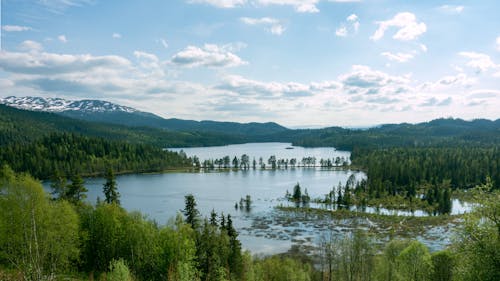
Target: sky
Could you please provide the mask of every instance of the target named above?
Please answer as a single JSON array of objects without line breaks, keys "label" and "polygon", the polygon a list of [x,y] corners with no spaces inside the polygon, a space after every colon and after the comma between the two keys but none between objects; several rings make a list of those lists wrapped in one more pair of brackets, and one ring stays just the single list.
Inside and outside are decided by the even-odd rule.
[{"label": "sky", "polygon": [[132,107],[168,118],[246,122],[275,122],[291,127],[347,126],[354,127],[403,122],[417,123],[443,117],[451,117],[469,120],[479,118],[500,119],[500,1],[490,0],[451,1],[335,0],[154,0],[141,1],[107,0],[1,0],[0,96],[36,96],[74,99],[101,99]]}]

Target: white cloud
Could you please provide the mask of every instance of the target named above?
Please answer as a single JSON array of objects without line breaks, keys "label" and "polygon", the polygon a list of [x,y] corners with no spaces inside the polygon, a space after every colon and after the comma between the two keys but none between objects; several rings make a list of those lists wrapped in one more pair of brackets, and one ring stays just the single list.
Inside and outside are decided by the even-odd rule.
[{"label": "white cloud", "polygon": [[500,51],[500,37],[499,35],[496,39],[496,47],[497,51]]},{"label": "white cloud", "polygon": [[426,45],[425,44],[421,44],[419,45],[421,50],[423,51],[421,52],[425,52],[424,53],[428,51],[428,49]]},{"label": "white cloud", "polygon": [[260,18],[243,17],[239,19],[244,23],[248,25],[260,25],[265,26],[266,30],[273,34],[277,35],[281,35],[285,30],[285,28],[281,22],[280,20],[273,18],[266,17]]},{"label": "white cloud", "polygon": [[57,38],[60,42],[65,43],[69,42],[68,41],[65,35],[59,35]]},{"label": "white cloud", "polygon": [[161,40],[160,38],[160,42],[164,48],[168,48],[168,46],[169,46],[167,41],[166,40],[162,38]]},{"label": "white cloud", "polygon": [[402,53],[400,52],[396,53],[386,52],[382,52],[381,55],[385,57],[391,61],[395,61],[401,63],[406,62],[414,58],[414,54],[412,53]]},{"label": "white cloud", "polygon": [[119,33],[113,33],[112,36],[113,39],[118,39],[122,38],[122,35]]},{"label": "white cloud", "polygon": [[[450,115],[465,118],[476,118],[478,105],[485,114],[480,117],[496,116],[496,109],[500,105],[498,90],[476,89],[476,79],[484,79],[477,76],[470,78],[464,73],[446,76],[433,82],[422,83],[412,79],[411,75],[395,75],[360,65],[353,65],[352,69],[330,80],[306,82],[290,81],[265,81],[237,75],[222,74],[212,85],[203,85],[186,81],[176,81],[168,76],[168,64],[160,60],[156,54],[136,50],[130,60],[120,56],[106,56],[59,54],[42,52],[41,47],[37,51],[17,52],[0,51],[0,68],[6,76],[0,80],[0,90],[4,95],[20,93],[51,96],[57,95],[84,98],[102,98],[156,113],[167,117],[228,120],[243,122],[258,121],[275,121],[286,124],[302,125],[306,124],[347,125],[371,124],[389,122],[395,118],[406,121],[419,121]],[[219,45],[214,49],[230,52],[243,48],[244,44]],[[207,52],[205,46],[200,49]]]},{"label": "white cloud", "polygon": [[345,37],[350,34],[354,34],[358,32],[359,28],[360,25],[358,16],[355,14],[350,14],[346,19],[346,21],[341,24],[336,30],[335,34],[340,37]]},{"label": "white cloud", "polygon": [[347,28],[344,26],[340,26],[342,27],[337,28],[335,34],[340,37],[346,37],[348,33]]},{"label": "white cloud", "polygon": [[427,28],[425,23],[421,22],[417,22],[416,16],[413,13],[405,12],[396,14],[393,18],[386,21],[381,21],[377,22],[378,28],[374,34],[370,38],[375,41],[381,39],[384,35],[387,30],[391,27],[395,27],[399,29],[393,36],[394,39],[404,41],[408,41],[417,39],[421,35],[426,32]]},{"label": "white cloud", "polygon": [[[52,75],[57,74],[66,74],[75,72],[86,71],[98,68],[106,68],[115,66],[125,68],[131,64],[127,59],[117,56],[102,56],[80,55],[71,55],[40,52],[10,52],[2,51],[0,54],[0,67],[6,71],[14,73],[27,74]],[[25,41],[24,43],[31,45],[33,41]],[[35,47],[37,51],[42,50],[37,46]]]},{"label": "white cloud", "polygon": [[467,88],[471,86],[477,82],[476,78],[472,78],[468,77],[465,73],[459,73],[459,74],[452,76],[445,76],[438,80],[437,85],[440,86],[446,86],[455,85],[462,86]]},{"label": "white cloud", "polygon": [[442,12],[450,14],[459,14],[463,12],[465,7],[461,5],[443,5],[438,8],[442,11]]},{"label": "white cloud", "polygon": [[315,13],[319,12],[319,10],[316,5],[319,1],[320,0],[255,0],[258,4],[265,5],[265,6],[270,5],[285,5],[294,7],[295,10],[300,13]]},{"label": "white cloud", "polygon": [[211,67],[233,67],[247,64],[247,62],[231,52],[235,48],[232,45],[220,46],[212,44],[205,44],[203,47],[189,46],[184,49],[173,56],[171,62],[177,65],[188,67],[196,67],[200,66]]},{"label": "white cloud", "polygon": [[22,50],[33,52],[37,52],[42,50],[43,48],[41,44],[35,41],[30,40],[26,40],[21,43],[20,48]]},{"label": "white cloud", "polygon": [[494,69],[498,67],[500,67],[494,63],[489,55],[484,54],[475,52],[460,52],[459,55],[468,59],[469,59],[466,65],[474,69],[478,72],[484,72],[490,69]]},{"label": "white cloud", "polygon": [[45,7],[48,10],[54,13],[59,14],[63,13],[65,10],[71,7],[81,7],[81,6],[90,4],[94,3],[94,0],[39,0],[41,1],[36,1]]},{"label": "white cloud", "polygon": [[277,5],[284,6],[292,6],[297,12],[302,13],[315,13],[320,12],[316,5],[320,0],[189,0],[188,3],[199,3],[208,4],[220,8],[231,8],[240,7],[247,4],[251,4],[259,6]]},{"label": "white cloud", "polygon": [[342,75],[339,78],[340,82],[343,83],[344,87],[351,88],[377,89],[393,84],[399,84],[401,85],[406,84],[410,81],[408,77],[400,76],[392,76],[386,73],[380,71],[374,70],[367,66],[359,65],[353,65],[350,73]]},{"label": "white cloud", "polygon": [[27,26],[9,25],[3,25],[2,28],[3,31],[10,32],[16,32],[27,31],[32,30],[32,28]]},{"label": "white cloud", "polygon": [[232,8],[237,7],[243,5],[247,3],[247,0],[190,0],[187,2],[192,3],[198,3],[207,4],[220,8]]}]

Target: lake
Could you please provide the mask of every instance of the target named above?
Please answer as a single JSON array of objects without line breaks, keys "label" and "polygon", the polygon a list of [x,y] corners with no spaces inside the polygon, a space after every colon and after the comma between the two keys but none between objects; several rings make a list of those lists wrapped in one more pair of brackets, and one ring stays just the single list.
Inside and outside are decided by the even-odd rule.
[{"label": "lake", "polygon": [[[218,213],[231,214],[235,227],[240,233],[239,237],[244,248],[256,253],[268,254],[284,252],[297,242],[303,245],[313,245],[321,234],[330,229],[332,222],[317,220],[290,223],[282,212],[277,211],[274,207],[288,204],[284,199],[286,192],[292,192],[295,184],[299,183],[304,191],[305,187],[312,198],[321,198],[339,183],[345,184],[350,175],[354,174],[359,181],[366,176],[363,172],[349,170],[321,168],[293,168],[273,170],[250,169],[246,170],[225,170],[206,172],[184,172],[153,174],[134,174],[117,176],[118,189],[121,195],[121,205],[128,210],[136,210],[164,225],[184,208],[184,196],[188,194],[194,195],[202,216],[208,217],[212,209]],[[273,154],[279,159],[314,157],[321,159],[341,157],[348,159],[351,153],[344,151],[338,151],[333,148],[308,148],[296,147],[289,149],[290,143],[251,143],[247,144],[197,148],[187,148],[181,149],[189,156],[198,156],[200,160],[220,158],[228,155],[232,158],[244,154],[250,155],[250,159],[262,157],[266,161]],[[87,178],[84,183],[88,189],[88,201],[94,203],[98,197],[103,198],[102,187],[105,180],[101,178]],[[252,200],[252,208],[249,212],[235,208],[235,204],[249,194]],[[420,239],[430,245],[436,241],[433,237]],[[343,229],[349,229],[350,223],[344,223]],[[441,247],[444,242],[436,243],[435,248]],[[436,239],[443,239],[441,231]],[[48,188],[47,182],[44,187]]]}]

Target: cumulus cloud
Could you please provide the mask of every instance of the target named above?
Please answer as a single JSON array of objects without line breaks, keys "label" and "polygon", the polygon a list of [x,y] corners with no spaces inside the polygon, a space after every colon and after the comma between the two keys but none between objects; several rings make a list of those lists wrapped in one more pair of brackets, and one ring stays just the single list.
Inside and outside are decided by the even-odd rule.
[{"label": "cumulus cloud", "polygon": [[386,86],[403,85],[409,83],[410,80],[406,77],[402,76],[392,76],[386,73],[380,71],[374,70],[367,66],[359,65],[353,65],[351,72],[340,76],[339,79],[341,83],[343,83],[344,87],[348,89],[366,89],[371,90],[371,93],[376,93],[380,89]]},{"label": "cumulus cloud", "polygon": [[268,17],[258,18],[243,17],[239,19],[244,23],[248,25],[261,25],[265,27],[267,31],[273,34],[277,35],[281,35],[285,30],[285,28],[281,21],[277,19]]},{"label": "cumulus cloud", "polygon": [[354,34],[358,32],[359,28],[360,25],[358,16],[356,14],[352,14],[346,18],[345,22],[342,23],[336,30],[335,34],[340,37],[345,37],[350,34]]},{"label": "cumulus cloud", "polygon": [[68,43],[66,42],[68,41],[65,35],[59,35],[57,38],[60,42],[64,43]]},{"label": "cumulus cloud", "polygon": [[25,74],[51,75],[58,74],[65,74],[93,70],[100,68],[114,67],[123,68],[130,66],[130,62],[125,58],[117,56],[102,56],[80,55],[55,54],[53,53],[40,52],[41,46],[37,43],[33,41],[25,41],[21,45],[29,45],[29,48],[35,48],[36,52],[14,52],[0,51],[0,68],[6,71],[14,73]]},{"label": "cumulus cloud", "polygon": [[499,67],[499,66],[495,64],[492,60],[490,56],[482,53],[472,52],[459,52],[459,55],[463,57],[468,59],[467,66],[472,68],[476,70],[478,73],[487,71],[490,69],[494,69]]},{"label": "cumulus cloud", "polygon": [[223,78],[223,82],[216,86],[216,89],[234,92],[242,95],[257,96],[264,98],[275,98],[283,96],[293,97],[302,96],[311,96],[310,88],[308,85],[292,82],[288,83],[270,82],[263,82],[244,78],[244,77],[236,75],[231,75]]},{"label": "cumulus cloud", "polygon": [[406,62],[414,58],[414,54],[412,53],[402,53],[400,52],[396,53],[386,52],[382,52],[381,55],[385,57],[391,61],[395,61],[401,63]]},{"label": "cumulus cloud", "polygon": [[171,62],[177,65],[187,67],[197,67],[201,66],[208,67],[234,67],[247,64],[247,62],[243,60],[232,52],[235,47],[232,45],[220,46],[213,44],[205,44],[203,47],[189,46],[172,57]]},{"label": "cumulus cloud", "polygon": [[32,28],[27,26],[9,25],[3,25],[2,28],[3,31],[10,32],[16,32],[27,31],[32,30]]},{"label": "cumulus cloud", "polygon": [[119,33],[113,33],[112,36],[113,39],[118,39],[122,38],[122,35]]},{"label": "cumulus cloud", "polygon": [[385,33],[389,28],[394,27],[398,28],[397,32],[393,36],[394,39],[404,41],[408,41],[417,39],[421,35],[426,32],[427,28],[426,24],[422,22],[418,22],[416,17],[414,14],[407,12],[403,12],[397,14],[391,19],[385,21],[381,21],[377,22],[378,28],[374,34],[370,38],[375,41],[383,38]]}]

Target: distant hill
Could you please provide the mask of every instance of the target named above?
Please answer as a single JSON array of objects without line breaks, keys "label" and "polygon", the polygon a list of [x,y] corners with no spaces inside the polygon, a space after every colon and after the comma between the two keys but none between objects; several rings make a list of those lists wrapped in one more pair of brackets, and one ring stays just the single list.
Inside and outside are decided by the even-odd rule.
[{"label": "distant hill", "polygon": [[149,127],[165,129],[172,131],[191,132],[229,133],[236,135],[251,137],[275,134],[287,131],[288,129],[276,123],[258,123],[254,122],[250,123],[223,122],[213,121],[199,121],[176,119],[177,118],[166,119],[151,113],[139,111],[133,108],[119,105],[110,102],[98,100],[83,100],[73,101],[57,98],[27,97],[17,97],[11,96],[6,98],[0,99],[0,104],[4,104],[13,107],[26,110],[51,112],[68,117],[94,122],[109,123],[135,127]]},{"label": "distant hill", "polygon": [[[171,119],[165,119],[153,114],[103,101],[93,100],[71,101],[60,99],[46,99],[35,97],[27,97],[21,98],[9,97],[1,100],[0,102],[10,106],[0,105],[0,145],[14,141],[28,141],[50,133],[75,133],[92,137],[101,137],[112,140],[120,140],[129,142],[150,144],[160,147],[177,147],[222,145],[249,142],[267,142],[272,141],[291,142],[295,145],[309,147],[330,146],[345,150],[399,147],[443,146],[472,145],[500,145],[500,119],[494,121],[483,119],[467,121],[461,119],[443,118],[416,124],[388,124],[366,129],[349,129],[338,127],[332,127],[320,129],[288,129],[275,123],[244,123]],[[16,108],[30,109],[21,110]]]},{"label": "distant hill", "polygon": [[85,136],[94,137],[99,137],[111,140],[124,141],[124,142],[150,144],[159,147],[176,147],[197,146],[220,145],[231,143],[241,143],[247,140],[241,136],[217,133],[203,132],[180,132],[148,127],[129,127],[121,125],[93,122],[75,119],[48,112],[31,111],[18,109],[8,106],[0,105],[0,146],[15,142],[20,143],[27,143],[51,134],[58,133],[73,133]]},{"label": "distant hill", "polygon": [[402,123],[400,124],[388,124],[364,130],[346,129],[338,127],[333,127],[314,130],[296,130],[287,134],[287,137],[292,140],[295,145],[314,147],[321,146],[332,146],[342,149],[351,150],[355,148],[378,148],[418,146],[422,146],[473,145],[500,145],[500,118],[494,121],[483,119],[479,119],[467,121],[461,119],[445,118],[441,118],[426,122],[415,124]]}]

